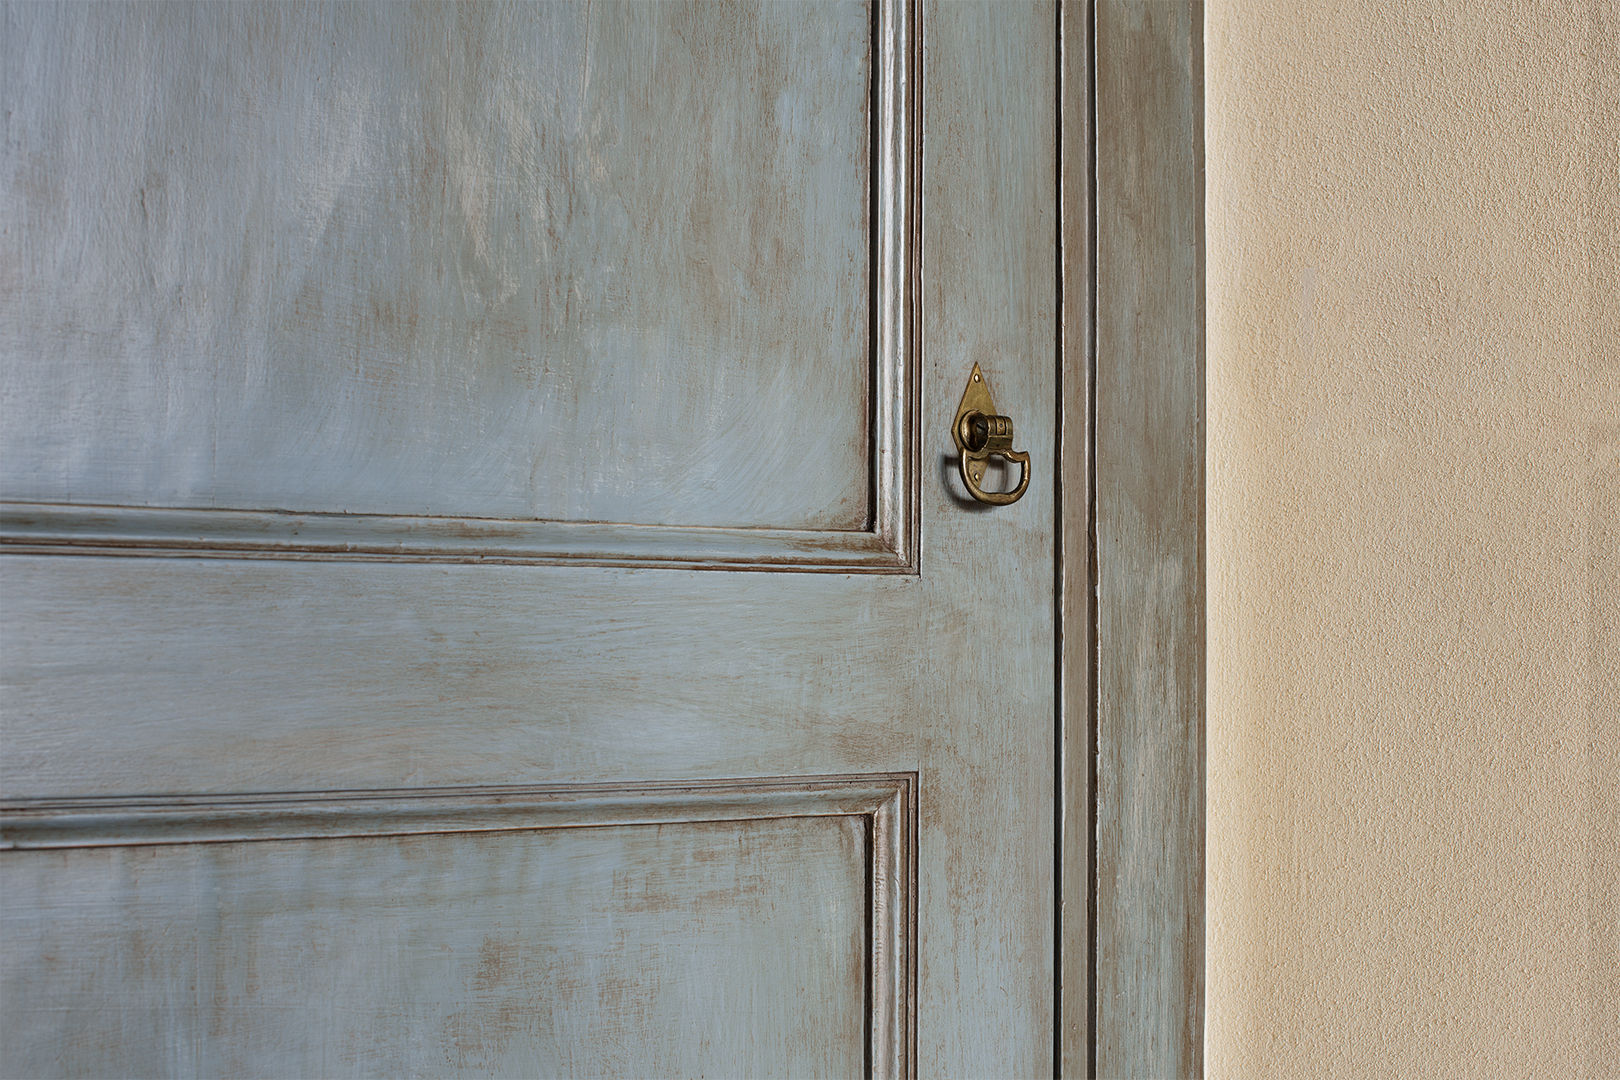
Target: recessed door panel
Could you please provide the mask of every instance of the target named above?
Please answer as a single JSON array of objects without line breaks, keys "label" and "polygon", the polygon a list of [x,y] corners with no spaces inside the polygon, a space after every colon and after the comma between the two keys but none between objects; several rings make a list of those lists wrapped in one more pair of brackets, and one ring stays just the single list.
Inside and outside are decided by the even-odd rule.
[{"label": "recessed door panel", "polygon": [[[496,807],[487,799],[403,812],[420,832],[388,835],[390,816],[319,801],[260,809],[237,820],[253,840],[221,840],[216,824],[169,823],[167,842],[66,827],[56,838],[92,846],[10,852],[0,865],[7,902],[0,915],[8,950],[1,1019],[7,1032],[6,1073],[13,1075],[407,1075],[461,1072],[509,1076],[858,1075],[871,1052],[868,876],[872,862],[870,815],[819,814],[744,820],[683,820],[679,798],[660,808],[667,821],[629,825],[592,824],[588,809],[528,830],[496,812],[478,828],[455,828],[458,817]],[[308,817],[325,812],[326,822],[311,831]]]},{"label": "recessed door panel", "polygon": [[619,4],[17,6],[6,10],[0,93],[6,103],[0,214],[8,316],[0,325],[0,494],[13,501],[169,508],[857,531],[870,525],[874,288],[874,108],[898,109],[892,97],[874,98],[875,19],[865,3],[715,5]]}]

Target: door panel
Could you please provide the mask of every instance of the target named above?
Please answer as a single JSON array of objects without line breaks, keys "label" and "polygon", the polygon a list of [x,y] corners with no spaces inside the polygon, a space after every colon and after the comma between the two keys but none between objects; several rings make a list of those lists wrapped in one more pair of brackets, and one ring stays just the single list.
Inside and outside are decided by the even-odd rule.
[{"label": "door panel", "polygon": [[[0,322],[4,423],[3,783],[7,908],[4,1071],[69,1071],[109,1050],[93,1015],[112,1001],[140,1002],[141,1058],[159,1071],[647,1072],[1027,1075],[1051,1069],[1052,949],[1056,16],[1048,6],[839,5],[7,8],[3,199],[11,267]],[[983,365],[1036,470],[1024,500],[992,511],[967,499],[954,477],[950,421],[972,363]],[[315,1028],[275,1005],[302,987],[355,1004]],[[481,989],[479,959],[488,941],[515,974]],[[418,1042],[362,1037],[385,1018]],[[340,184],[325,157],[342,149],[357,162]],[[437,187],[411,171],[437,151]]]},{"label": "door panel", "polygon": [[93,814],[43,806],[12,822],[11,838],[35,848],[5,863],[8,1030],[8,1075],[309,1075],[467,1072],[506,1075],[859,1075],[872,1048],[892,1065],[906,997],[896,957],[906,929],[889,920],[910,898],[869,891],[869,880],[909,881],[909,780],[796,782],[380,794],[334,798],[123,800]]},{"label": "door panel", "polygon": [[[35,502],[852,530],[867,524],[869,249],[872,18],[864,4],[656,4],[66,7],[12,10],[3,48],[14,184],[4,204],[7,261],[18,278],[7,323],[10,408],[0,447],[5,497]],[[795,408],[794,390],[816,385],[816,410]]]}]

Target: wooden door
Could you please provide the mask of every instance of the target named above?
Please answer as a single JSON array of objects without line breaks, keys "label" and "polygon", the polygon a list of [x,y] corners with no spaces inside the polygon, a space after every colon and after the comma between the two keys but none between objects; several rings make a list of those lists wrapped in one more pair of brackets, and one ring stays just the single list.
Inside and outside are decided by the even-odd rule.
[{"label": "wooden door", "polygon": [[[8,5],[0,35],[0,447],[4,823],[0,1073],[59,1074],[1034,1075],[1052,1068],[1056,17],[1049,6],[868,4]],[[971,502],[954,474],[950,421],[974,362],[1034,461],[1028,495],[1006,508]]]}]

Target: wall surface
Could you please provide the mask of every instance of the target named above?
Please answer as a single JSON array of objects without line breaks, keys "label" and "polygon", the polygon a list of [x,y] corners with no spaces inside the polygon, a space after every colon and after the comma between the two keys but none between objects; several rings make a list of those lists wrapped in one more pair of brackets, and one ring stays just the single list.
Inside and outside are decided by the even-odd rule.
[{"label": "wall surface", "polygon": [[1620,1076],[1620,270],[1620,6],[1611,1],[1219,0],[1207,9],[1209,435],[1208,1070],[1210,1077]]}]

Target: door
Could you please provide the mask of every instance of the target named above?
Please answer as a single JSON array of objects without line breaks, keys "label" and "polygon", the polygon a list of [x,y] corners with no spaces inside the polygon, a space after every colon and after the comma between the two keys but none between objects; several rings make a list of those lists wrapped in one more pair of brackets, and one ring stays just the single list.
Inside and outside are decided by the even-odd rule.
[{"label": "door", "polygon": [[[4,8],[0,483],[3,487],[3,1073],[7,1074],[1032,1075],[1052,1068],[1057,17],[1049,6],[879,3],[20,6]],[[994,508],[967,498],[950,429],[974,363],[1031,456],[1028,493]]]}]

